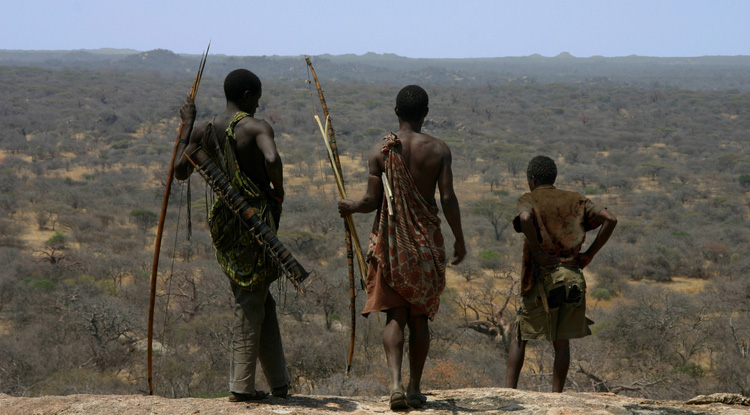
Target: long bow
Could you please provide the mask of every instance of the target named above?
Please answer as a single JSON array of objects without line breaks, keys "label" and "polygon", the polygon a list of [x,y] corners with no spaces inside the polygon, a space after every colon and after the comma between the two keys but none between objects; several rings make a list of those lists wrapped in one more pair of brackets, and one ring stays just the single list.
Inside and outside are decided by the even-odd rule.
[{"label": "long bow", "polygon": [[[150,297],[148,323],[147,364],[149,395],[153,395],[152,373],[153,331],[153,323],[155,303],[157,275],[164,224],[174,175],[174,166],[180,139],[184,125],[181,120],[178,131],[177,138],[174,144],[173,153],[171,158],[159,222],[158,222],[152,267],[152,271],[150,284]],[[211,42],[203,54],[200,61],[198,70],[190,91],[189,95],[191,99],[195,99],[202,76]]]},{"label": "long bow", "polygon": [[[361,277],[362,288],[364,289],[364,282],[366,270],[365,260],[352,216],[347,214],[345,220],[346,244],[349,274],[350,292],[351,330],[350,347],[348,356],[346,374],[350,372],[353,358],[356,329],[356,293],[354,280],[353,247],[356,254]],[[338,192],[342,200],[347,198],[334,130],[331,122],[327,105],[318,79],[309,57],[305,54],[305,59],[314,79],[322,108],[326,121],[326,127],[324,128],[318,116],[315,117],[326,145],[330,163],[336,179]]]}]

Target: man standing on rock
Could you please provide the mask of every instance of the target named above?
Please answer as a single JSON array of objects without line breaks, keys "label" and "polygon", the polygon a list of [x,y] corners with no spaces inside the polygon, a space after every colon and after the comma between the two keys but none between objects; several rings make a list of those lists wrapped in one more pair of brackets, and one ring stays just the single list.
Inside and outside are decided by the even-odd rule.
[{"label": "man standing on rock", "polygon": [[[517,200],[517,214],[513,221],[514,230],[525,235],[523,255],[521,286],[521,305],[513,331],[507,364],[506,387],[516,388],[523,364],[527,340],[548,340],[553,342],[555,353],[552,384],[552,392],[562,392],[568,371],[570,359],[569,340],[591,334],[589,327],[593,322],[585,317],[585,303],[586,283],[581,270],[587,266],[610,237],[618,221],[607,209],[599,207],[579,193],[559,190],[553,186],[558,172],[554,162],[550,157],[536,156],[528,163],[527,180],[531,192],[523,195]],[[601,227],[596,238],[585,252],[580,252],[587,231]]]},{"label": "man standing on rock", "polygon": [[[428,96],[424,89],[413,84],[403,88],[397,95],[395,111],[399,124],[399,131],[388,135],[373,146],[368,156],[369,176],[365,194],[360,201],[345,200],[339,201],[339,212],[343,217],[353,213],[367,213],[378,209],[370,239],[370,248],[368,254],[367,301],[363,311],[365,317],[371,312],[386,311],[387,319],[383,334],[383,342],[390,374],[390,409],[418,408],[426,402],[426,398],[421,392],[420,382],[430,343],[428,319],[433,320],[439,306],[439,297],[445,286],[445,252],[434,190],[439,189],[442,209],[455,238],[453,265],[458,264],[465,258],[466,250],[461,226],[459,204],[454,192],[451,165],[451,153],[444,141],[420,132],[428,111]],[[404,328],[409,325],[409,354],[410,380],[405,392],[402,385],[401,370],[403,356]]]},{"label": "man standing on rock", "polygon": [[[219,197],[211,209],[208,220],[218,262],[230,281],[235,300],[234,321],[230,367],[229,400],[233,402],[263,399],[268,393],[255,389],[256,362],[260,360],[263,371],[275,397],[287,397],[290,380],[286,364],[276,312],[276,304],[269,290],[270,284],[281,274],[278,266],[264,251],[248,228],[241,225],[241,220]],[[224,83],[226,110],[211,122],[194,128],[196,108],[189,96],[180,111],[184,126],[178,149],[179,158],[175,165],[175,179],[186,180],[192,172],[192,166],[183,154],[190,154],[201,145],[230,180],[232,185],[255,210],[263,221],[275,232],[277,228],[284,196],[282,163],[276,148],[273,129],[267,122],[254,118],[262,92],[261,83],[256,75],[246,69],[238,69],[228,74]]]}]

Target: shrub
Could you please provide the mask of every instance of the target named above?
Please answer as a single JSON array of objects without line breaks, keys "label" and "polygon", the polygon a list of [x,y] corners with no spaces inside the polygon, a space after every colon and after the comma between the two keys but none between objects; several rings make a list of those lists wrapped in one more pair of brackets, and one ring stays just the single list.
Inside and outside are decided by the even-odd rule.
[{"label": "shrub", "polygon": [[694,363],[689,363],[675,368],[675,371],[681,373],[688,375],[695,378],[702,377],[705,371],[702,367]]},{"label": "shrub", "polygon": [[66,239],[65,235],[58,231],[46,241],[46,245],[53,249],[65,249]]},{"label": "shrub", "polygon": [[500,255],[496,252],[492,250],[484,250],[479,253],[480,265],[482,268],[489,269],[497,269],[500,265]]},{"label": "shrub", "polygon": [[607,301],[611,299],[612,295],[612,293],[606,288],[596,288],[590,292],[591,297],[597,300],[602,300]]},{"label": "shrub", "polygon": [[134,210],[129,213],[133,218],[142,231],[146,231],[157,224],[158,218],[156,213],[152,211],[148,210]]}]

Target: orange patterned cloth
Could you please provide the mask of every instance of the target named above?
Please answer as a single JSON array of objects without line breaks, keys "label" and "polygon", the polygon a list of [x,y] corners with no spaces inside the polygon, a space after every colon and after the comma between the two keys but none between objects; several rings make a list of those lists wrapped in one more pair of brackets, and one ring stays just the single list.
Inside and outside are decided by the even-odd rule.
[{"label": "orange patterned cloth", "polygon": [[424,199],[418,191],[401,155],[401,143],[397,136],[392,133],[384,138],[383,152],[385,159],[385,172],[392,191],[393,217],[388,214],[387,198],[384,194],[381,207],[378,211],[370,238],[368,257],[370,272],[368,272],[368,302],[363,313],[386,309],[371,303],[381,297],[370,291],[379,285],[373,283],[373,278],[380,278],[417,311],[425,314],[432,320],[439,309],[439,298],[445,286],[445,250],[436,203]]}]

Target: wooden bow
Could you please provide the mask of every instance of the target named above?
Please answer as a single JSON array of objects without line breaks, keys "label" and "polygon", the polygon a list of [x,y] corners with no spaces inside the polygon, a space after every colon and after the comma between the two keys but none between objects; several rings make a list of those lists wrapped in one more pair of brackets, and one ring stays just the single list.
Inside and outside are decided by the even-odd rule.
[{"label": "wooden bow", "polygon": [[[349,375],[353,358],[356,328],[356,293],[354,280],[353,247],[356,254],[361,277],[362,290],[364,287],[364,282],[367,270],[356,228],[351,215],[346,215],[345,221],[346,244],[349,276],[350,290],[351,331],[350,346],[347,362],[346,374]],[[327,105],[318,79],[309,57],[305,54],[305,59],[314,79],[322,108],[326,121],[326,127],[324,128],[318,116],[314,117],[317,122],[324,140],[333,172],[336,179],[338,192],[341,199],[347,198],[334,130],[331,122]]]},{"label": "wooden bow", "polygon": [[[177,151],[184,124],[181,120],[179,127],[177,137],[174,144],[173,153],[171,158],[159,222],[158,222],[150,284],[150,297],[148,323],[147,364],[149,395],[153,395],[152,373],[153,331],[153,324],[156,290],[156,285],[159,260],[164,224],[174,175],[174,166],[177,155]],[[191,99],[195,99],[202,76],[211,42],[203,54],[200,61],[198,70],[190,91],[189,95]]]}]

